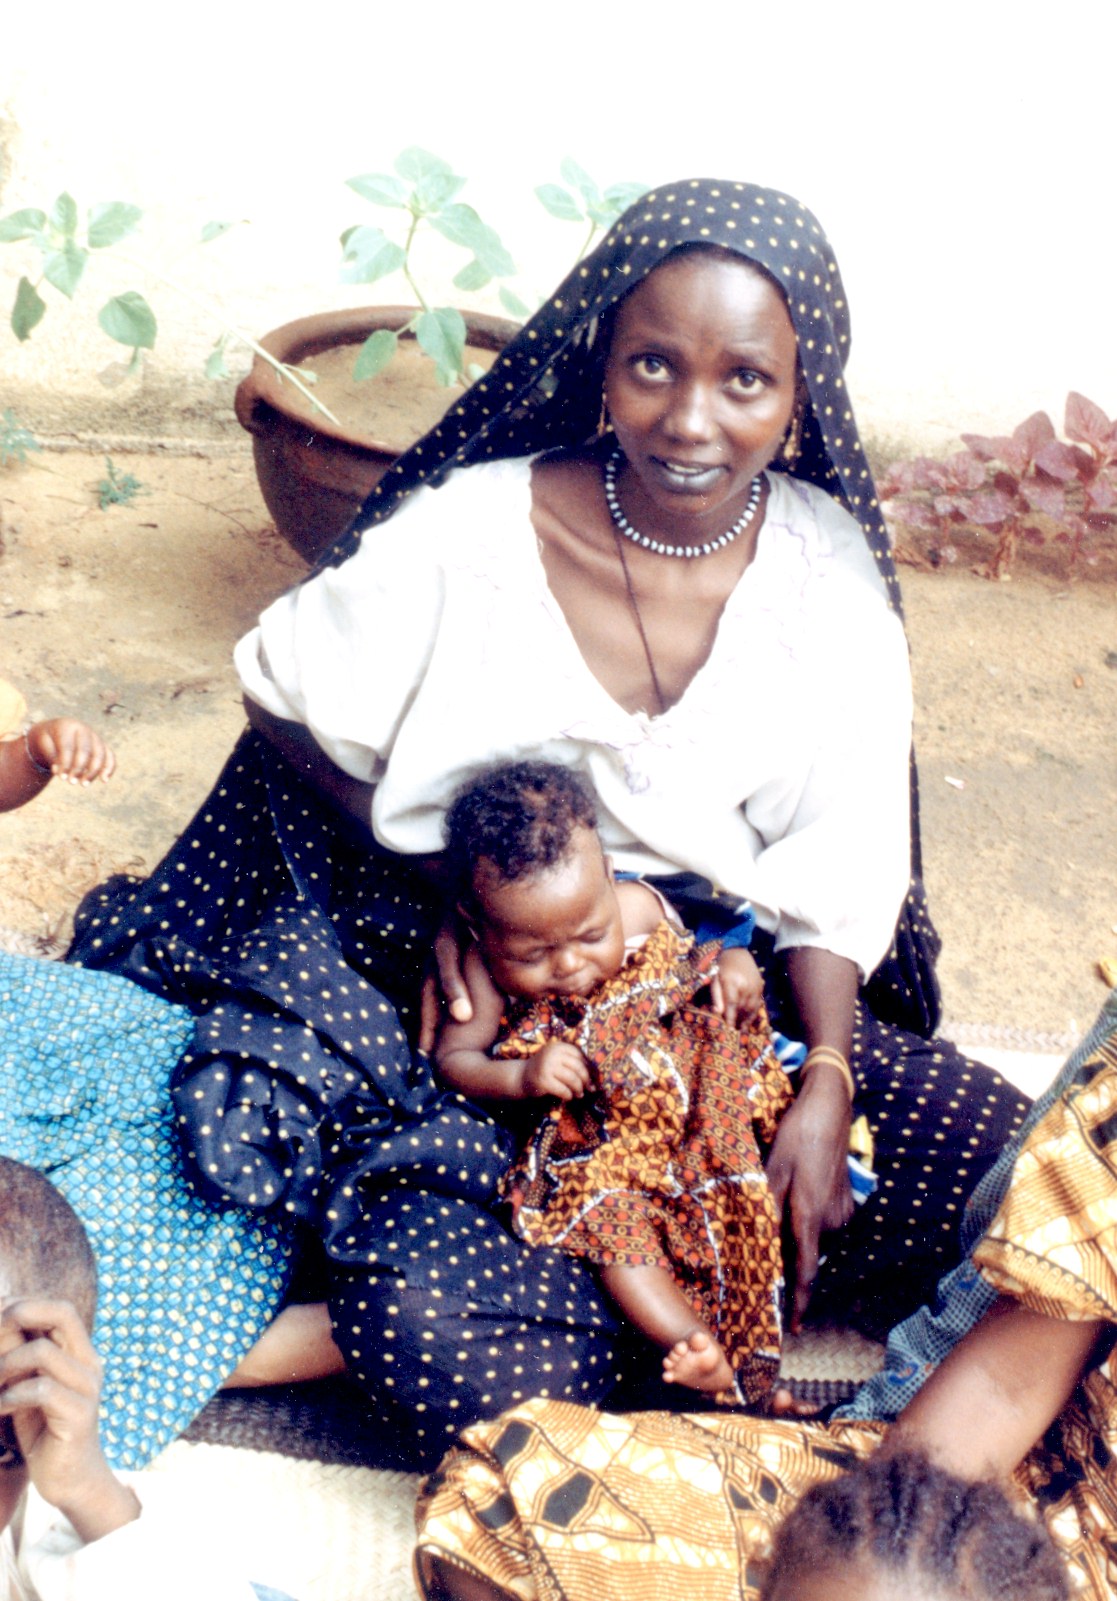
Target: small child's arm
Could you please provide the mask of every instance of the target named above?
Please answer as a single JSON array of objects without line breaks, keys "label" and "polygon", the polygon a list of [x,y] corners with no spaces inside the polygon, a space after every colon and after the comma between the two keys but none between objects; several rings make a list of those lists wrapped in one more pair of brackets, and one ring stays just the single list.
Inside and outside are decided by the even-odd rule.
[{"label": "small child's arm", "polygon": [[30,1480],[44,1500],[62,1512],[84,1543],[95,1541],[139,1517],[140,1510],[136,1495],[113,1475],[102,1453],[98,1425],[102,1367],[78,1314],[68,1301],[29,1297],[8,1301],[0,1311],[0,1418],[10,1419],[9,1448],[23,1457]]},{"label": "small child's arm", "polygon": [[976,1325],[957,1343],[889,1430],[882,1450],[920,1450],[942,1467],[965,1479],[1006,1478],[1066,1405],[1085,1368],[1091,1361],[1104,1325],[1099,1321],[1071,1322],[1041,1314],[1003,1295]]},{"label": "small child's arm", "polygon": [[586,1093],[591,1086],[591,1072],[579,1048],[562,1040],[548,1041],[539,1051],[525,1059],[495,1059],[488,1054],[498,1037],[505,1004],[474,947],[466,953],[462,971],[473,1002],[473,1016],[468,1022],[443,1021],[435,1048],[435,1063],[442,1078],[454,1088],[474,1099],[521,1100],[551,1096],[568,1101]]},{"label": "small child's arm", "polygon": [[13,810],[34,799],[54,776],[85,786],[97,779],[107,782],[115,769],[115,756],[95,730],[75,718],[61,717],[37,722],[28,729],[24,738],[4,741],[0,746],[0,810]]}]

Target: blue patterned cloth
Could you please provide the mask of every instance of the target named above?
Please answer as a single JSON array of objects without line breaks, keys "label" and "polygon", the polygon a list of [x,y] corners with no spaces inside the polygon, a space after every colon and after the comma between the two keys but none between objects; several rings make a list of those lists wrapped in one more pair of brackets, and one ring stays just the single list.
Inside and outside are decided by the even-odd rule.
[{"label": "blue patterned cloth", "polygon": [[85,1223],[99,1268],[99,1305],[92,1337],[105,1365],[102,1399],[102,1437],[107,1458],[116,1469],[141,1469],[190,1422],[271,1321],[282,1300],[291,1268],[291,1240],[286,1229],[233,1206],[201,1200],[190,1188],[180,1159],[169,1090],[170,1076],[194,1032],[189,1013],[118,977],[0,952],[0,1151],[47,1174]]},{"label": "blue patterned cloth", "polygon": [[981,1319],[997,1298],[997,1292],[982,1276],[970,1256],[996,1216],[1005,1195],[1019,1151],[1033,1129],[1072,1082],[1101,1041],[1117,1030],[1117,989],[1113,989],[1092,1030],[1071,1055],[1049,1088],[1036,1100],[1021,1127],[976,1188],[967,1204],[959,1233],[963,1256],[959,1265],[940,1280],[934,1299],[895,1327],[888,1336],[884,1368],[860,1388],[852,1400],[833,1414],[836,1418],[891,1421],[910,1402],[956,1343]]}]

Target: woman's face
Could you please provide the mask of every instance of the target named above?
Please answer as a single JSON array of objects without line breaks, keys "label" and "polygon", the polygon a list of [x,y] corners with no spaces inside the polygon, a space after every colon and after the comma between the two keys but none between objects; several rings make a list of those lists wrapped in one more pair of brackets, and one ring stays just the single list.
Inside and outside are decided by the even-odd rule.
[{"label": "woman's face", "polygon": [[698,542],[725,531],[745,508],[752,480],[779,451],[795,406],[799,382],[797,341],[784,298],[772,282],[742,259],[699,251],[667,260],[619,304],[605,370],[605,392],[610,420],[628,465],[620,481],[627,517],[643,532]]}]

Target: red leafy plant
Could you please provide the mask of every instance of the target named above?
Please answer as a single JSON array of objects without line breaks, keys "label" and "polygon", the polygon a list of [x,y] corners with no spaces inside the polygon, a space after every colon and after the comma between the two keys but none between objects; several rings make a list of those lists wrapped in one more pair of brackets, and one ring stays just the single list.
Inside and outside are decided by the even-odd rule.
[{"label": "red leafy plant", "polygon": [[955,559],[948,532],[959,527],[978,529],[997,541],[988,559],[974,570],[984,577],[998,578],[1008,572],[1020,543],[1039,545],[1051,542],[1066,547],[1071,573],[1080,561],[1095,563],[1101,543],[1117,526],[1117,423],[1086,397],[1072,391],[1067,398],[1062,441],[1046,412],[1035,412],[1008,436],[962,435],[965,449],[941,460],[921,456],[897,463],[882,474],[879,490],[890,517],[918,531],[945,537],[939,558]]}]

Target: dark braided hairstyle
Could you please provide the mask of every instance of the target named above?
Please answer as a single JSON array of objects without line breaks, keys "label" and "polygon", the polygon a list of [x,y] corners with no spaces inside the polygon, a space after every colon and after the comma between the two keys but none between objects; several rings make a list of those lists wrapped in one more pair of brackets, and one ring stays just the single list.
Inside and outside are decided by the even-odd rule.
[{"label": "dark braided hairstyle", "polygon": [[802,1578],[844,1564],[868,1563],[896,1581],[896,1596],[937,1594],[966,1601],[1065,1601],[1071,1592],[1064,1569],[1043,1528],[1020,1514],[996,1484],[965,1482],[914,1453],[874,1455],[837,1480],[814,1486],[800,1501],[779,1530],[760,1601],[791,1601]]},{"label": "dark braided hairstyle", "polygon": [[594,797],[587,783],[577,772],[563,765],[537,761],[523,761],[488,768],[459,791],[445,817],[446,865],[453,892],[467,902],[473,899],[474,876],[480,860],[490,861],[504,880],[513,881],[553,868],[567,856],[574,833],[580,828],[595,830],[597,825]]}]

